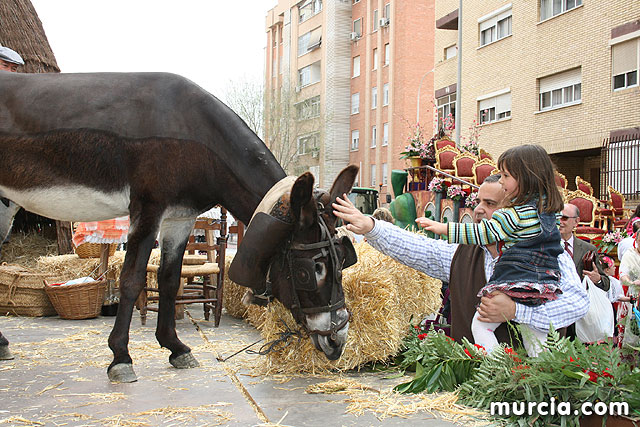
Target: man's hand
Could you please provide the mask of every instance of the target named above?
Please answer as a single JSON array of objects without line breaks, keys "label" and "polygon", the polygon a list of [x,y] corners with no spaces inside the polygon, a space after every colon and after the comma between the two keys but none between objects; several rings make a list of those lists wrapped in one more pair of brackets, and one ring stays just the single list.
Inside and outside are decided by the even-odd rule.
[{"label": "man's hand", "polygon": [[596,263],[594,261],[593,266],[593,270],[589,271],[590,270],[583,269],[583,275],[588,276],[591,281],[595,284],[601,281],[601,276],[597,269]]},{"label": "man's hand", "polygon": [[481,298],[480,306],[477,309],[480,321],[492,323],[502,323],[506,321],[512,320],[515,318],[516,308],[515,302],[507,295],[501,292],[495,291],[488,295]]},{"label": "man's hand", "polygon": [[432,220],[428,219],[424,217],[420,217],[416,219],[416,223],[427,230],[433,232],[438,235],[443,235],[447,234],[448,230],[447,224],[445,224]]},{"label": "man's hand", "polygon": [[334,210],[333,212],[337,217],[342,219],[346,223],[348,223],[345,228],[357,234],[365,234],[372,230],[375,224],[373,218],[363,215],[351,202],[345,193],[342,197],[336,197],[336,202],[332,204]]}]

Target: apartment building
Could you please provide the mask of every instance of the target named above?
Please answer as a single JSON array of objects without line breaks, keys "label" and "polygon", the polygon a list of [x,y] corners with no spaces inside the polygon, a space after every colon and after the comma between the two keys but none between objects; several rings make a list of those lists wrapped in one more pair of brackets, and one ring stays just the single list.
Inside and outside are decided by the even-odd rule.
[{"label": "apartment building", "polygon": [[[277,6],[268,12],[266,26],[267,35],[265,116],[272,116],[265,123],[267,142],[272,150],[282,138],[277,131],[284,120],[287,132],[281,132],[293,150],[290,174],[310,169],[325,187],[330,185],[338,171],[348,163],[361,166],[356,185],[378,188],[384,201],[390,191],[389,178],[392,169],[404,169],[407,165],[399,157],[417,120],[431,132],[434,111],[433,96],[434,1],[400,0],[280,0]],[[277,105],[290,105],[290,112],[269,108],[278,99]],[[273,134],[280,136],[269,141],[269,127]]]},{"label": "apartment building", "polygon": [[[597,194],[601,178],[607,180],[613,164],[602,156],[604,143],[611,137],[617,138],[640,133],[640,90],[638,84],[640,49],[640,2],[587,0],[490,0],[464,3],[462,14],[462,61],[461,90],[457,90],[458,0],[441,0],[436,2],[435,65],[434,88],[441,115],[455,109],[454,100],[460,95],[461,135],[467,137],[475,119],[480,129],[479,144],[495,156],[512,146],[524,143],[539,143],[551,154],[560,171],[566,175],[571,187],[577,174],[591,182]],[[623,192],[633,194],[639,190],[640,141],[631,137],[624,155],[636,167],[629,167],[618,179],[618,186],[635,179]]]}]

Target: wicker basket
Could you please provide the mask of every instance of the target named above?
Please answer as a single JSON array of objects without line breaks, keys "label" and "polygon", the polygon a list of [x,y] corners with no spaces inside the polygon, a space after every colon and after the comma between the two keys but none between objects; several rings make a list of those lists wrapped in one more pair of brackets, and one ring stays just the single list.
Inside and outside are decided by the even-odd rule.
[{"label": "wicker basket", "polygon": [[61,286],[52,286],[45,283],[45,289],[48,296],[60,317],[66,319],[85,319],[97,317],[100,313],[103,302],[107,284],[105,280]]},{"label": "wicker basket", "polygon": [[34,271],[18,265],[4,264],[0,266],[0,315],[9,314],[21,316],[52,316],[57,313],[46,294],[43,282],[46,279],[52,279],[47,274]]},{"label": "wicker basket", "polygon": [[[75,253],[81,258],[100,258],[101,244],[97,243],[84,243],[75,248]],[[109,255],[110,257],[114,255],[118,245],[117,243],[109,244]]]}]

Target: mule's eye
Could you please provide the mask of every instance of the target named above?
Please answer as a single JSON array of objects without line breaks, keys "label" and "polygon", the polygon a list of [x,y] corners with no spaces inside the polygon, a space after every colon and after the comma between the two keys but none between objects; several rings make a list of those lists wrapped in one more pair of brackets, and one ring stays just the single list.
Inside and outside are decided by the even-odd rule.
[{"label": "mule's eye", "polygon": [[315,269],[316,273],[321,274],[323,271],[323,264],[319,263],[315,263]]}]

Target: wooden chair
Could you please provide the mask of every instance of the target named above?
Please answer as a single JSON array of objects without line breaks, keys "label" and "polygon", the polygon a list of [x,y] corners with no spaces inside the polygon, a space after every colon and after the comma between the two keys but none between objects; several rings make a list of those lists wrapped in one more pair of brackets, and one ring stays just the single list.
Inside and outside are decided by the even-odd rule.
[{"label": "wooden chair", "polygon": [[490,153],[489,153],[485,150],[482,148],[480,148],[479,151],[479,156],[481,160],[488,159],[493,161],[493,158]]},{"label": "wooden chair", "polygon": [[499,172],[497,167],[493,161],[493,160],[485,158],[478,161],[473,165],[473,171],[474,180],[476,185],[481,185],[487,177],[494,174]]},{"label": "wooden chair", "polygon": [[455,172],[454,162],[453,164],[454,159],[460,152],[457,148],[448,146],[436,151],[436,159],[435,168],[447,173],[452,174],[456,173]]},{"label": "wooden chair", "polygon": [[[191,236],[187,245],[183,261],[180,279],[180,286],[176,300],[176,320],[184,317],[184,304],[203,303],[204,319],[209,320],[210,314],[213,310],[215,327],[219,326],[222,308],[226,245],[227,241],[226,210],[221,208],[221,220],[213,220],[209,218],[200,218],[195,222],[194,230],[204,230],[205,243],[195,242],[195,237]],[[146,311],[158,311],[156,304],[159,300],[158,289],[147,285],[141,293],[137,303],[140,312],[142,325],[146,324]],[[157,274],[160,265],[148,264],[147,269],[147,274]],[[221,235],[216,239],[215,233],[217,229]],[[200,251],[205,251],[206,255],[199,254]]]},{"label": "wooden chair", "polygon": [[453,161],[455,176],[475,184],[475,179],[473,171],[474,166],[479,159],[470,153],[465,152],[459,154],[455,156]]},{"label": "wooden chair", "polygon": [[578,207],[580,212],[580,216],[578,226],[575,231],[576,233],[592,239],[607,232],[607,230],[601,228],[603,220],[597,213],[597,200],[593,197],[579,190],[568,194],[567,203],[572,204]]},{"label": "wooden chair", "polygon": [[613,224],[614,228],[624,227],[630,218],[631,211],[629,209],[625,209],[625,197],[618,191],[609,185],[608,190],[610,203],[610,207],[612,211]]},{"label": "wooden chair", "polygon": [[446,136],[441,137],[443,138],[437,139],[434,143],[434,147],[436,151],[441,149],[445,147],[452,147],[456,149],[457,149],[455,142],[448,137]]},{"label": "wooden chair", "polygon": [[575,181],[576,185],[576,189],[581,191],[591,196],[593,196],[593,188],[591,184],[590,183],[579,176],[576,176]]},{"label": "wooden chair", "polygon": [[555,171],[555,179],[556,185],[562,189],[567,190],[568,181],[567,180],[565,176],[557,171]]},{"label": "wooden chair", "polygon": [[[603,228],[608,228],[609,221],[612,225],[614,222],[613,210],[610,207],[609,201],[605,200],[600,200],[596,199],[598,203],[596,214],[604,221]],[[594,191],[592,186],[590,183],[579,176],[576,176],[575,181],[577,189],[591,196],[594,196]]]}]

